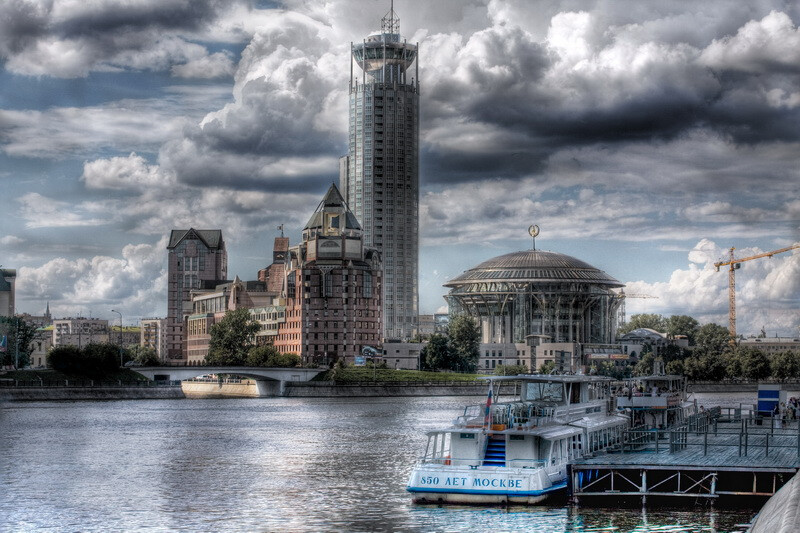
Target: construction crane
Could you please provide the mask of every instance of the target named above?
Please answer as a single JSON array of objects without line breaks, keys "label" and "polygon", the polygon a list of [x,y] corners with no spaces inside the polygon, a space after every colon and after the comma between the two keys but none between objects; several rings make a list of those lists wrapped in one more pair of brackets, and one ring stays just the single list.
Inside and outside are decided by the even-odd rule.
[{"label": "construction crane", "polygon": [[743,258],[734,258],[734,247],[729,248],[729,260],[713,263],[718,273],[721,266],[730,265],[729,272],[729,324],[730,344],[734,345],[736,341],[736,317],[735,294],[735,270],[740,268],[742,262],[768,257],[781,253],[800,248],[800,244],[799,244]]},{"label": "construction crane", "polygon": [[626,299],[630,298],[649,299],[656,299],[659,297],[646,294],[625,293],[624,289],[621,289],[618,295],[621,299],[621,303],[619,313],[620,321],[619,325],[621,326],[626,323],[626,309],[625,305]]}]

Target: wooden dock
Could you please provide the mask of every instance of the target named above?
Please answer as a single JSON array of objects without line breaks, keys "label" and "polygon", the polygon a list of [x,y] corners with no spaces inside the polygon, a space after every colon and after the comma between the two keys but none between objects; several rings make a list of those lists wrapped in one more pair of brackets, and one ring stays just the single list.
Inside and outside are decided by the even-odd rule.
[{"label": "wooden dock", "polygon": [[750,496],[767,497],[772,495],[800,469],[800,428],[797,420],[788,421],[785,425],[770,418],[760,419],[749,414],[732,416],[717,409],[690,418],[687,424],[668,430],[647,430],[633,429],[626,432],[623,443],[618,452],[582,458],[571,465],[568,483],[572,499],[577,503],[614,498],[641,499],[644,504],[649,497],[714,501],[722,497]]}]

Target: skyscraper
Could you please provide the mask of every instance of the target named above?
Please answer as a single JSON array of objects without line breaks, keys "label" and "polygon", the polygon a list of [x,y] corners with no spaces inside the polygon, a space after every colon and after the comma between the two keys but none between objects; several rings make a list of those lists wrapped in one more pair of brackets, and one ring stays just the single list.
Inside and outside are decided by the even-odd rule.
[{"label": "skyscraper", "polygon": [[184,329],[184,318],[191,313],[191,289],[212,288],[218,283],[222,283],[227,278],[227,254],[221,230],[200,230],[191,228],[171,231],[168,248],[168,308],[166,337],[167,363],[176,364],[186,363],[187,359]]},{"label": "skyscraper", "polygon": [[[364,245],[377,248],[382,254],[384,270],[383,283],[384,337],[388,339],[406,339],[412,337],[417,330],[418,300],[419,110],[418,44],[408,44],[399,33],[399,21],[392,7],[382,21],[381,30],[370,35],[362,42],[351,46],[352,51],[349,99],[349,154],[340,161],[340,187],[348,205],[362,225],[364,232]],[[353,75],[353,60],[360,66],[361,75]],[[415,64],[415,73],[408,72]]]}]

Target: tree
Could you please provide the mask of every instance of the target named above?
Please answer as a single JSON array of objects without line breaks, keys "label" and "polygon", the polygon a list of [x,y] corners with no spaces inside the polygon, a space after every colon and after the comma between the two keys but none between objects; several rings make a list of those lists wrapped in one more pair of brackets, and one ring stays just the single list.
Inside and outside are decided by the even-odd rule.
[{"label": "tree", "polygon": [[422,350],[421,355],[422,365],[424,369],[429,370],[450,369],[452,362],[452,358],[450,352],[449,340],[446,336],[439,334],[433,334],[428,342]]},{"label": "tree", "polygon": [[784,351],[773,355],[771,362],[771,375],[779,379],[785,379],[794,378],[800,376],[800,354],[789,351]]},{"label": "tree", "polygon": [[729,343],[730,335],[727,329],[719,325],[712,323],[708,323],[700,327],[697,332],[695,338],[695,355],[701,354],[714,353],[720,354],[728,349]]},{"label": "tree", "polygon": [[635,366],[634,370],[634,374],[638,376],[645,376],[653,374],[654,358],[652,353],[648,352],[641,357]]},{"label": "tree", "polygon": [[13,366],[17,369],[28,366],[33,348],[32,343],[36,334],[36,327],[28,323],[20,317],[14,316],[2,316],[0,319],[0,337],[6,336],[6,348],[5,352],[0,352],[0,366]]},{"label": "tree", "polygon": [[206,358],[206,363],[211,365],[232,366],[241,366],[245,364],[248,353],[253,344],[253,336],[260,330],[260,325],[252,317],[248,309],[240,308],[226,313],[222,320],[210,328],[209,352]]},{"label": "tree", "polygon": [[156,350],[151,347],[146,346],[136,345],[127,349],[127,355],[129,359],[142,366],[158,366],[160,363]]},{"label": "tree", "polygon": [[547,361],[543,362],[541,366],[539,368],[539,373],[542,374],[548,374],[552,373],[555,369],[555,363],[552,361]]},{"label": "tree", "polygon": [[682,335],[687,337],[690,345],[693,345],[695,341],[695,336],[700,328],[699,323],[696,319],[686,315],[673,315],[666,319],[666,333],[672,338]]},{"label": "tree", "polygon": [[47,366],[57,371],[65,373],[75,373],[77,368],[80,366],[82,354],[80,348],[70,345],[65,346],[57,346],[52,348],[47,355]]},{"label": "tree", "polygon": [[742,371],[743,377],[754,380],[764,379],[769,376],[771,372],[769,359],[762,351],[748,347],[746,348],[740,348],[737,351],[741,359]]},{"label": "tree", "polygon": [[508,365],[498,364],[494,370],[494,375],[509,376],[515,376],[521,374],[525,374],[529,371],[525,365]]},{"label": "tree", "polygon": [[280,353],[273,345],[253,346],[248,352],[245,363],[248,366],[288,368],[300,366],[301,360],[297,354],[293,353]]},{"label": "tree", "polygon": [[662,315],[656,314],[634,314],[627,323],[619,327],[618,331],[619,335],[624,335],[636,329],[643,328],[648,328],[662,333],[666,328],[667,321]]},{"label": "tree", "polygon": [[454,360],[450,369],[465,372],[475,372],[480,355],[479,349],[480,345],[480,328],[477,323],[472,317],[465,315],[460,315],[453,318],[449,324],[448,331],[450,343],[451,353]]},{"label": "tree", "polygon": [[674,375],[680,375],[684,374],[684,360],[681,359],[677,359],[666,363],[665,368],[666,373]]},{"label": "tree", "polygon": [[81,350],[83,367],[80,373],[87,375],[91,375],[98,376],[116,371],[120,365],[120,349],[119,345],[108,343],[90,343]]}]

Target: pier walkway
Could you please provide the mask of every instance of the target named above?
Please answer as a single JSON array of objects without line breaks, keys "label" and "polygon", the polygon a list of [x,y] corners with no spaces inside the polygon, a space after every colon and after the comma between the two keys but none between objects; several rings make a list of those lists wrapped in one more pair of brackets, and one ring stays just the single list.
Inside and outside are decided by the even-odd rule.
[{"label": "pier walkway", "polygon": [[670,430],[655,430],[631,429],[624,434],[624,443],[619,451],[581,459],[571,465],[569,483],[573,500],[577,502],[610,497],[640,498],[644,502],[650,497],[709,499],[734,496],[771,496],[800,469],[800,428],[796,419],[784,425],[769,418],[760,419],[749,414],[735,416],[717,410],[690,417],[688,423]]}]

